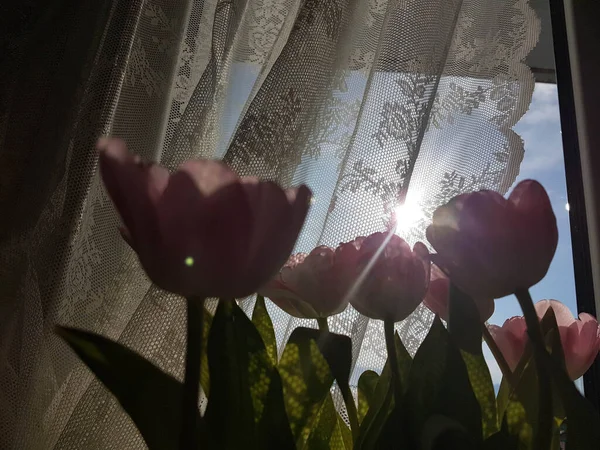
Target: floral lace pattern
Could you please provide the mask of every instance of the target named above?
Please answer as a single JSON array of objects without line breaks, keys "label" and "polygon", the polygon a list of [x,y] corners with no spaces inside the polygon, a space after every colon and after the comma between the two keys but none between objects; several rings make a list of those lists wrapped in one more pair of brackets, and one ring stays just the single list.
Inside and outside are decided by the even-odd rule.
[{"label": "floral lace pattern", "polygon": [[[3,247],[0,268],[16,276],[7,283],[10,301],[2,306],[10,319],[0,330],[0,386],[8,395],[7,413],[0,409],[0,446],[8,448],[144,448],[141,439],[112,397],[51,334],[54,322],[85,328],[119,340],[176,377],[182,377],[183,301],[150,285],[133,254],[116,232],[120,220],[106,198],[96,169],[93,144],[99,134],[115,134],[127,140],[129,147],[146,159],[160,160],[170,168],[193,156],[216,157],[222,142],[227,143],[224,160],[240,173],[276,180],[285,185],[307,183],[315,193],[314,204],[295,251],[308,251],[320,244],[331,245],[389,227],[396,207],[404,201],[417,205],[423,215],[398,232],[410,242],[421,239],[434,208],[459,193],[484,187],[506,192],[517,176],[524,151],[522,139],[511,129],[529,106],[535,80],[523,60],[536,43],[540,24],[526,0],[483,2],[475,0],[241,0],[148,0],[131,4],[117,2],[107,36],[98,45],[89,76],[83,80],[76,118],[69,125],[69,142],[63,156],[42,169],[60,175],[41,213]],[[381,326],[350,309],[330,319],[330,329],[353,337],[353,382],[365,368],[381,369],[385,356]],[[432,315],[422,306],[396,327],[407,349],[414,353],[428,329]],[[297,324],[316,325],[293,319],[269,304],[280,346]]]},{"label": "floral lace pattern", "polygon": [[289,0],[259,0],[251,5],[253,16],[248,28],[248,45],[251,51],[248,58],[250,62],[260,65],[265,64],[280,33],[290,8]]}]

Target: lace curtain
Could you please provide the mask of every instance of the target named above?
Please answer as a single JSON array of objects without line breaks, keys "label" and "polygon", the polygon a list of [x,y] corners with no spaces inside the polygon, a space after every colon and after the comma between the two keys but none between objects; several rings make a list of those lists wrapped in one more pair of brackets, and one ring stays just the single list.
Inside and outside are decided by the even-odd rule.
[{"label": "lace curtain", "polygon": [[[0,253],[0,449],[75,449],[144,448],[141,438],[114,399],[53,333],[53,324],[60,323],[92,330],[120,341],[176,377],[182,378],[186,312],[182,299],[157,289],[146,279],[133,253],[117,234],[119,220],[99,179],[94,144],[98,135],[111,134],[124,138],[135,153],[174,169],[188,157],[222,158],[239,173],[275,180],[285,186],[306,183],[314,191],[314,204],[295,251],[309,251],[319,244],[330,245],[392,227],[411,243],[424,238],[424,229],[434,208],[460,192],[483,188],[506,192],[516,178],[524,150],[522,141],[512,128],[528,108],[534,87],[534,78],[523,60],[537,42],[540,23],[525,0],[106,0],[90,6],[59,0],[60,9],[13,26],[27,38],[3,44],[10,50],[3,64],[0,127],[2,188],[0,198],[3,216]],[[381,324],[349,310],[331,319],[330,328],[353,337],[353,383],[365,368],[381,369],[386,355]],[[422,307],[396,327],[408,349],[414,354],[433,317]],[[279,344],[284,343],[294,326],[316,324],[291,318],[270,304]],[[253,307],[251,298],[241,304],[248,311]]]}]

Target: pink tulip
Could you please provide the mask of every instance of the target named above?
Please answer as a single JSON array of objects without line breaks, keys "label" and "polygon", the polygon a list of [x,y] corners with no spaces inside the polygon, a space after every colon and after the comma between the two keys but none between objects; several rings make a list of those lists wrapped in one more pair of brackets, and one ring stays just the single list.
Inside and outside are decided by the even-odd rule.
[{"label": "pink tulip", "polygon": [[[442,319],[448,321],[448,308],[450,281],[446,275],[434,264],[431,266],[431,276],[428,290],[423,302],[428,308]],[[478,309],[482,323],[486,321],[493,315],[495,305],[493,299],[474,299],[474,303]]]},{"label": "pink tulip", "polygon": [[348,292],[353,280],[352,275],[352,268],[356,265],[355,261],[350,261],[347,256],[349,252],[339,248],[334,250],[326,246],[319,246],[308,254],[302,253],[292,255],[276,277],[258,290],[259,294],[269,298],[278,306],[292,316],[303,318],[322,318],[337,314],[343,311],[348,303]]},{"label": "pink tulip", "polygon": [[98,141],[101,174],[105,185],[124,223],[122,234],[138,254],[141,263],[151,280],[163,289],[186,296],[238,298],[252,294],[280,268],[290,253],[302,226],[309,207],[310,191],[305,187],[284,191],[273,183],[260,181],[254,178],[240,178],[222,163],[208,160],[191,160],[186,162],[172,175],[164,168],[156,164],[143,164],[139,157],[130,154],[122,140],[109,138]]},{"label": "pink tulip", "polygon": [[499,298],[530,287],[540,281],[545,275],[551,262],[557,245],[558,235],[556,221],[547,193],[537,181],[525,180],[518,184],[507,200],[495,192],[486,190],[457,196],[434,212],[432,224],[427,228],[427,238],[437,252],[433,259],[463,291],[475,298]]},{"label": "pink tulip", "polygon": [[555,315],[561,339],[561,344],[563,348],[567,370],[570,378],[574,380],[582,376],[588,369],[594,361],[600,350],[600,329],[597,319],[586,313],[579,314],[579,319],[575,319],[568,307],[556,300],[543,300],[535,304],[536,313],[540,319],[544,316],[548,308],[552,308]]},{"label": "pink tulip", "polygon": [[523,354],[528,338],[526,331],[525,319],[521,315],[507,319],[501,327],[494,325],[488,325],[488,328],[496,344],[500,350],[510,369],[514,371],[518,364]]},{"label": "pink tulip", "polygon": [[[583,375],[591,365],[600,350],[600,328],[597,320],[588,313],[580,313],[579,320],[575,319],[569,309],[559,301],[553,300],[543,300],[535,304],[536,313],[541,321],[549,308],[553,308],[559,330],[567,371],[571,379],[575,380]],[[508,319],[503,326],[488,325],[490,332],[512,371],[516,367],[524,351],[528,337],[524,317],[520,316]]]},{"label": "pink tulip", "polygon": [[410,315],[422,301],[428,286],[430,275],[430,264],[428,251],[424,244],[418,242],[412,251],[407,243],[401,238],[394,234],[390,236],[386,233],[374,233],[360,242],[351,244],[358,249],[357,269],[356,273],[357,281],[356,294],[352,296],[350,302],[355,309],[362,314],[373,319],[388,320],[395,322],[403,320]]}]

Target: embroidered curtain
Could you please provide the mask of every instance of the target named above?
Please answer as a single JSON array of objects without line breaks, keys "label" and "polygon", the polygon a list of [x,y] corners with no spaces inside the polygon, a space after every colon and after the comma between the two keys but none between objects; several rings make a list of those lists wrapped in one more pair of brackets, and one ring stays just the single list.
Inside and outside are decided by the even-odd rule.
[{"label": "embroidered curtain", "polygon": [[[31,0],[11,7],[0,44],[0,106],[0,241],[0,449],[75,449],[144,448],[142,439],[115,400],[52,332],[56,323],[84,328],[117,339],[176,377],[182,378],[186,310],[182,299],[153,287],[117,231],[119,219],[100,182],[94,145],[98,136],[108,134],[123,137],[135,153],[173,168],[189,157],[222,158],[242,175],[254,175],[288,185],[306,183],[314,191],[314,203],[295,251],[309,251],[317,245],[332,245],[393,226],[411,244],[421,239],[434,208],[460,192],[483,188],[506,192],[517,176],[524,151],[522,139],[511,129],[530,105],[535,79],[523,60],[537,42],[540,24],[526,0],[105,0],[94,2],[55,0],[52,8]],[[329,320],[331,330],[353,337],[353,383],[365,368],[381,369],[386,354],[381,325],[349,309]],[[409,351],[415,352],[433,317],[422,307],[396,327]],[[297,325],[316,325],[290,317],[270,304],[280,346]],[[249,312],[252,299],[241,304]]]}]

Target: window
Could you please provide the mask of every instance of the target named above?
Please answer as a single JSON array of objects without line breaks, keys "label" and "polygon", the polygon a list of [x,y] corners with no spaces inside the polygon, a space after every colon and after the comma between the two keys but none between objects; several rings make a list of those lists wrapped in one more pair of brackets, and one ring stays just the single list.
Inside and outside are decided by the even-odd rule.
[{"label": "window", "polygon": [[[547,275],[542,281],[530,289],[534,302],[544,299],[555,299],[565,303],[576,317],[578,309],[576,298],[570,225],[562,141],[557,88],[556,84],[537,83],[535,89],[529,111],[524,115],[514,129],[524,140],[525,154],[516,183],[526,178],[537,179],[547,189],[557,220],[559,235],[559,241],[555,256]],[[496,301],[496,309],[489,322],[500,325],[511,316],[523,315],[514,295]],[[494,384],[498,388],[502,374],[488,350],[487,355]],[[578,386],[582,389],[582,380],[578,380]]]}]

